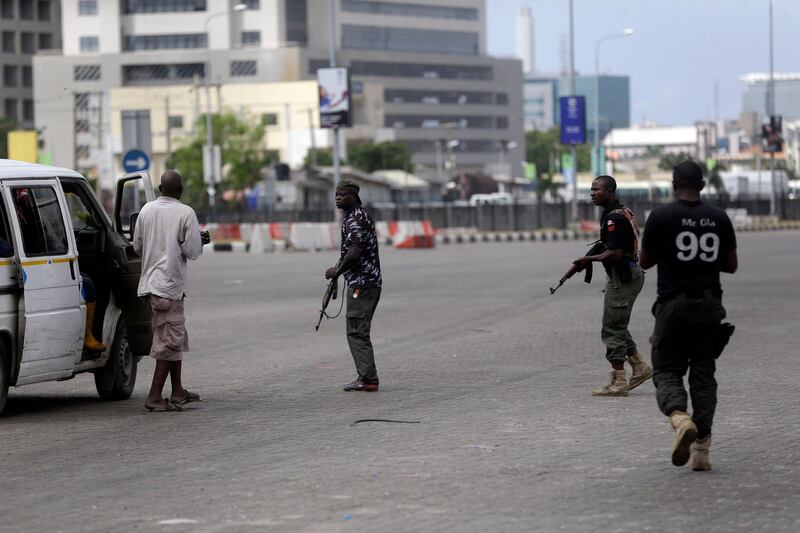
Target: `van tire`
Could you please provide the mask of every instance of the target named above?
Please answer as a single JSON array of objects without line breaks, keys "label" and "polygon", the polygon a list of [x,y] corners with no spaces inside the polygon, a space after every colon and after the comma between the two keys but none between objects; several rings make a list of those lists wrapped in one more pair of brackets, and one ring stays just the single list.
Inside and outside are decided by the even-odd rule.
[{"label": "van tire", "polygon": [[8,393],[10,382],[10,358],[4,346],[2,346],[2,341],[0,341],[0,415],[2,415],[8,397]]},{"label": "van tire", "polygon": [[124,400],[129,399],[133,392],[135,385],[137,373],[137,359],[133,354],[127,339],[127,335],[124,320],[120,318],[115,331],[108,361],[105,366],[96,370],[94,374],[96,389],[101,399],[108,400]]}]

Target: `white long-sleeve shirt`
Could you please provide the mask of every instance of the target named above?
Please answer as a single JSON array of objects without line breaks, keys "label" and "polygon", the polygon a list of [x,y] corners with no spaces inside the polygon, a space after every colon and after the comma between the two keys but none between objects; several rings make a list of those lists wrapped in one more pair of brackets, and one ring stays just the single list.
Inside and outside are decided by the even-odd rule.
[{"label": "white long-sleeve shirt", "polygon": [[187,286],[187,259],[196,259],[202,254],[202,245],[199,226],[195,212],[192,208],[171,197],[162,196],[143,207],[135,225],[133,245],[135,250],[142,258],[142,270],[138,290],[138,296],[154,295],[173,300],[181,299],[186,292]]}]

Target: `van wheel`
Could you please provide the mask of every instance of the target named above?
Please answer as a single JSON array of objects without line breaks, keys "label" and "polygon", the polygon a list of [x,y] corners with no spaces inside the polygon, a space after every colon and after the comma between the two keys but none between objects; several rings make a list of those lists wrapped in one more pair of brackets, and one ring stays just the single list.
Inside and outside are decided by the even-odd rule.
[{"label": "van wheel", "polygon": [[10,375],[10,358],[4,349],[0,345],[0,414],[2,414],[7,400],[9,387]]},{"label": "van wheel", "polygon": [[106,400],[126,400],[132,395],[135,385],[137,370],[137,361],[132,352],[127,339],[124,321],[120,319],[117,325],[108,361],[105,366],[95,371],[95,385],[100,398]]}]

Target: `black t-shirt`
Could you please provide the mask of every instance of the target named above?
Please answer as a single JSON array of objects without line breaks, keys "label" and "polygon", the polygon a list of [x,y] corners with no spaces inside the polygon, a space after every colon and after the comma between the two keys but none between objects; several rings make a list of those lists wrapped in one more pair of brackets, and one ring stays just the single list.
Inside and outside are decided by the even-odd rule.
[{"label": "black t-shirt", "polygon": [[624,207],[618,200],[605,209],[600,220],[600,235],[601,241],[605,244],[608,249],[621,249],[624,255],[629,256],[626,260],[630,260],[630,256],[634,255],[635,241],[636,237],[633,227],[625,215],[614,210],[620,210]]},{"label": "black t-shirt", "polygon": [[646,223],[641,247],[654,257],[658,268],[658,296],[666,296],[681,292],[709,289],[721,294],[720,278],[719,274],[725,255],[736,248],[736,239],[732,224],[724,210],[700,201],[694,202],[679,200],[671,204],[654,209]]}]

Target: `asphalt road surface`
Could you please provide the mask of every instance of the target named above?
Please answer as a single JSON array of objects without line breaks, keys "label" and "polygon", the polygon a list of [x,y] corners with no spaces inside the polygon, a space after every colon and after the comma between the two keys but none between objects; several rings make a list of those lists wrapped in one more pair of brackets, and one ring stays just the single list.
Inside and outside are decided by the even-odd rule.
[{"label": "asphalt road surface", "polygon": [[[697,473],[670,465],[671,428],[657,409],[650,381],[625,398],[593,398],[589,390],[606,382],[608,370],[599,336],[602,275],[589,287],[576,277],[552,297],[547,290],[584,246],[579,242],[450,245],[433,250],[383,251],[385,287],[372,329],[382,387],[378,393],[343,393],[339,387],[355,376],[341,320],[324,322],[319,335],[313,329],[325,284],[321,273],[335,262],[335,253],[259,255],[209,254],[191,265],[191,290],[187,305],[192,352],[185,357],[184,383],[206,400],[180,413],[147,413],[143,407],[154,363],[146,358],[140,363],[138,384],[132,400],[112,403],[97,400],[91,376],[12,389],[5,416],[0,421],[0,531],[15,531],[800,531],[800,360],[798,352],[800,232],[740,234],[740,272],[723,278],[726,308],[738,331],[719,363],[720,398],[712,450],[713,472]],[[651,272],[635,310],[631,331],[648,357],[656,276]],[[416,421],[420,424],[352,423],[365,417]]]}]

